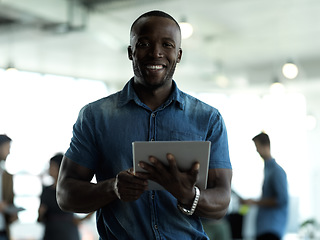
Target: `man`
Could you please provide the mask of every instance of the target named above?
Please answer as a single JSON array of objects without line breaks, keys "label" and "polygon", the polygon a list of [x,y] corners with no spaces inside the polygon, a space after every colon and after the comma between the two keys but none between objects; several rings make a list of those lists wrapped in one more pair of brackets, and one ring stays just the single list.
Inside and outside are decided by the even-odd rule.
[{"label": "man", "polygon": [[288,214],[288,199],[287,180],[285,171],[279,166],[271,155],[269,136],[265,133],[261,133],[253,138],[254,143],[258,152],[264,161],[264,180],[262,190],[262,196],[260,200],[256,200],[250,199],[246,200],[242,200],[242,204],[255,205],[259,206],[256,224],[256,230],[257,240],[279,240],[284,236]]},{"label": "man", "polygon": [[13,221],[17,219],[17,213],[9,213],[9,206],[13,204],[14,195],[13,190],[13,178],[4,168],[4,161],[8,158],[6,157],[10,154],[11,140],[7,135],[1,134],[0,137],[0,162],[1,160],[0,169],[0,188],[1,186],[0,193],[0,240],[8,240],[10,235],[9,230],[9,224],[13,222]]},{"label": "man", "polygon": [[[58,203],[64,211],[89,212],[97,210],[97,227],[101,239],[208,239],[201,225],[200,216],[218,219],[225,215],[229,203],[232,172],[229,158],[226,128],[219,111],[180,91],[172,79],[176,65],[182,58],[180,27],[170,15],[160,11],[152,11],[142,15],[133,23],[130,33],[130,45],[128,49],[128,57],[132,61],[134,76],[126,85],[122,91],[87,105],[81,110],[73,131],[73,137],[69,148],[64,157],[60,170],[57,188]],[[152,156],[139,164],[146,172],[132,173],[132,141],[159,141],[187,140],[212,141],[207,190],[200,191],[195,185],[198,175],[199,163],[195,163],[188,171],[182,172],[177,168],[174,156],[167,154],[168,166],[164,165]],[[152,180],[163,186],[168,191],[147,191],[148,180]],[[98,184],[89,183],[95,173]]]}]

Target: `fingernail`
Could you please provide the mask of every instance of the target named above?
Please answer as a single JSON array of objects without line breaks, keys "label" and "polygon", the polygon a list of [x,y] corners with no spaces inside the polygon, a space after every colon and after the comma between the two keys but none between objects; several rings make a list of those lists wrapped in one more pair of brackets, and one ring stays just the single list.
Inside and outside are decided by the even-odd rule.
[{"label": "fingernail", "polygon": [[195,169],[198,170],[199,170],[200,166],[200,164],[198,162],[195,166]]},{"label": "fingernail", "polygon": [[144,164],[142,163],[138,163],[138,166],[142,168],[144,168]]},{"label": "fingernail", "polygon": [[151,163],[155,163],[155,159],[152,157],[150,157],[149,160]]}]

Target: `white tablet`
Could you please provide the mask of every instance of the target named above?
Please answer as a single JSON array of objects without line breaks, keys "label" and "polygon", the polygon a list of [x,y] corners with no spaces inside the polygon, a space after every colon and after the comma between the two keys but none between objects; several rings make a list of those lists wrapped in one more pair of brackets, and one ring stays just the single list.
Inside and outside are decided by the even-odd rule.
[{"label": "white tablet", "polygon": [[[154,156],[159,160],[166,165],[168,164],[166,156],[168,152],[175,156],[178,166],[182,171],[189,170],[195,162],[200,162],[199,178],[196,184],[200,189],[206,189],[207,185],[208,167],[210,155],[210,151],[211,141],[149,141],[151,142],[146,141],[146,142],[132,142],[133,162],[134,172],[139,171],[146,171],[138,166],[139,161],[143,161],[149,164],[149,156]],[[156,182],[149,180],[148,190],[163,190],[164,188]]]}]

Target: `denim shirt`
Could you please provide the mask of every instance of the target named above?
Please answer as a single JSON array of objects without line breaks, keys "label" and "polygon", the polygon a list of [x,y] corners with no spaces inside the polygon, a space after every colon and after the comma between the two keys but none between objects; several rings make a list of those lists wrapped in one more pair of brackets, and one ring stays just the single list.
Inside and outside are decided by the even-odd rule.
[{"label": "denim shirt", "polygon": [[[121,91],[85,106],[80,112],[73,129],[73,135],[70,146],[65,155],[77,163],[94,171],[98,182],[115,177],[120,171],[128,169],[133,166],[132,141],[161,141],[186,140],[211,141],[211,150],[209,168],[231,168],[229,154],[226,128],[220,113],[214,108],[179,90],[174,81],[172,94],[164,104],[154,111],[140,101],[133,88],[133,79],[131,79]],[[169,192],[162,190],[160,191],[145,191],[138,200],[131,202],[124,202],[116,200],[97,211],[97,227],[101,239],[193,239],[208,239],[203,229],[199,216],[188,216],[180,212],[177,208],[177,201]]]},{"label": "denim shirt", "polygon": [[284,235],[286,227],[288,215],[288,198],[287,179],[285,171],[276,163],[275,159],[270,159],[265,161],[264,176],[264,180],[262,190],[262,198],[275,198],[277,202],[277,207],[259,207],[257,218],[257,236],[265,233],[271,233],[275,234],[280,238]]}]

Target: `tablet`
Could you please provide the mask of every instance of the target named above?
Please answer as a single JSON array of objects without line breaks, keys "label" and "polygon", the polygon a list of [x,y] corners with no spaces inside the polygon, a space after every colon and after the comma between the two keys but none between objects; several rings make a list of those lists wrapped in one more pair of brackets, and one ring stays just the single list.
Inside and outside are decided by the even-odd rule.
[{"label": "tablet", "polygon": [[[139,171],[146,171],[138,166],[139,161],[143,161],[149,163],[149,156],[154,156],[159,160],[166,165],[168,165],[166,154],[170,153],[174,155],[177,162],[178,168],[183,171],[189,170],[196,161],[200,162],[199,176],[198,180],[196,184],[200,189],[206,189],[207,185],[208,168],[210,155],[210,151],[211,141],[148,141],[144,142],[132,142],[133,162],[134,172]],[[149,180],[148,187],[149,190],[163,190],[164,188],[156,182]]]}]

